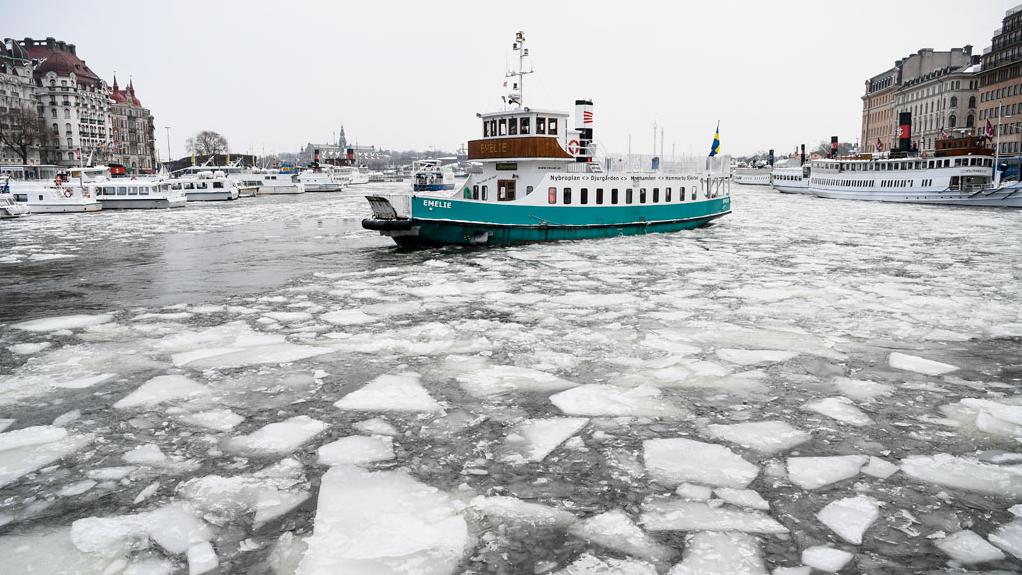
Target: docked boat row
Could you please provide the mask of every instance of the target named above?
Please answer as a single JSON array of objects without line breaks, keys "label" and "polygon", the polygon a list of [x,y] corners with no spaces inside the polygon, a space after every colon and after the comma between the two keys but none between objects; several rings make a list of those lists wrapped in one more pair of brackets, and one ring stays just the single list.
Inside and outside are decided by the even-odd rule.
[{"label": "docked boat row", "polygon": [[779,165],[772,170],[770,184],[780,192],[810,194],[821,198],[988,207],[1022,207],[1022,181],[1001,179],[994,151],[984,137],[968,136],[937,141],[933,155],[903,153],[898,151],[882,154],[858,154],[830,159],[818,159],[799,165]]}]

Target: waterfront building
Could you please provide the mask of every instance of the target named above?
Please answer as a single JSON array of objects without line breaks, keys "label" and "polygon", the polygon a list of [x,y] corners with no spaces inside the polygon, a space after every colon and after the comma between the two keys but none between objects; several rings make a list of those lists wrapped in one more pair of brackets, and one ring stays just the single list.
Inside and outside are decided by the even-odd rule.
[{"label": "waterfront building", "polygon": [[998,152],[1002,155],[1018,155],[1022,150],[1022,72],[1022,4],[1007,11],[1002,21],[1002,26],[994,31],[990,46],[984,51],[980,76],[980,107],[979,118],[984,127],[988,121],[997,134]]},{"label": "waterfront building", "polygon": [[[31,60],[19,44],[15,40],[5,39],[0,45],[0,113],[5,113],[11,110],[21,110],[36,111],[36,102]],[[14,150],[0,142],[0,164],[27,164],[34,165],[40,163],[40,146],[34,146],[28,149],[28,157],[24,158]]]},{"label": "waterfront building", "polygon": [[126,88],[120,89],[115,76],[111,90],[110,119],[110,149],[112,162],[123,165],[128,174],[148,173],[154,171],[157,165],[153,116],[148,109],[144,108],[136,94],[131,80]]},{"label": "waterfront building", "polygon": [[862,120],[860,134],[860,148],[867,151],[874,150],[879,142],[883,149],[889,149],[891,141],[891,131],[894,124],[894,97],[900,76],[900,69],[897,65],[867,80],[865,94],[862,98],[863,102]]}]

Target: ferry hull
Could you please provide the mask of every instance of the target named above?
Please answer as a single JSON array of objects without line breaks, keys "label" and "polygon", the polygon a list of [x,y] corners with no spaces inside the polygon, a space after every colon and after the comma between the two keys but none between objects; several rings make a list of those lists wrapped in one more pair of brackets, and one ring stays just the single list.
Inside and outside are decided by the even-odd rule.
[{"label": "ferry hull", "polygon": [[115,209],[167,209],[171,208],[184,207],[187,202],[186,198],[182,196],[183,197],[171,199],[165,198],[139,200],[141,199],[127,200],[107,199],[99,200],[104,210]]},{"label": "ferry hull", "polygon": [[991,189],[975,192],[960,192],[940,191],[936,192],[922,191],[881,192],[877,191],[863,192],[847,192],[839,190],[813,189],[811,193],[821,198],[908,203],[981,207],[1022,208],[1022,187]]},{"label": "ferry hull", "polygon": [[447,183],[445,184],[413,184],[413,191],[419,192],[422,191],[436,191],[453,190],[456,185],[453,183]]},{"label": "ferry hull", "polygon": [[796,186],[780,185],[774,182],[773,188],[782,193],[795,194],[810,194],[808,186]]},{"label": "ferry hull", "polygon": [[186,197],[188,202],[199,201],[224,201],[237,199],[239,196],[237,191],[223,191],[225,192],[207,193],[186,193]]},{"label": "ferry hull", "polygon": [[412,218],[375,218],[363,220],[363,227],[390,237],[401,247],[428,247],[450,245],[476,246],[602,238],[672,232],[700,227],[731,212],[729,196],[697,202],[639,206],[563,207],[499,205],[451,200],[434,200],[412,197]]},{"label": "ferry hull", "polygon": [[304,187],[288,186],[260,187],[259,191],[259,195],[289,195],[300,194],[309,191],[332,191],[330,190],[322,190],[312,189],[307,183]]},{"label": "ferry hull", "polygon": [[[342,191],[342,186],[339,184],[313,184],[305,183],[304,188],[306,192],[338,192]],[[297,191],[292,193],[298,193]]]},{"label": "ferry hull", "polygon": [[61,203],[55,204],[27,204],[31,213],[67,213],[90,212],[99,211],[103,208],[99,202],[87,204],[65,204]]}]

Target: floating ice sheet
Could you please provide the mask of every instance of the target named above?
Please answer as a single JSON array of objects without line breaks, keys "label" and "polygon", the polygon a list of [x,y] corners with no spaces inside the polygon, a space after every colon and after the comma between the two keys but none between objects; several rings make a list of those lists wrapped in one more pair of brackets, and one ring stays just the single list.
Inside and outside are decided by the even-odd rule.
[{"label": "floating ice sheet", "polygon": [[363,387],[345,396],[334,404],[338,408],[347,410],[370,411],[398,411],[425,412],[440,411],[441,405],[433,399],[420,382],[420,375],[412,373],[404,373],[395,375],[382,375],[371,381]]},{"label": "floating ice sheet", "polygon": [[723,487],[714,489],[715,494],[724,501],[735,506],[744,507],[766,511],[770,509],[769,503],[760,495],[756,491],[749,489],[739,489]]},{"label": "floating ice sheet", "polygon": [[550,401],[563,412],[570,415],[591,416],[636,416],[674,418],[682,418],[688,415],[687,410],[680,408],[664,397],[660,390],[651,386],[642,386],[634,388],[624,388],[610,385],[596,384],[585,384],[550,396]]},{"label": "floating ice sheet", "polygon": [[25,331],[36,332],[49,332],[78,329],[108,322],[112,320],[112,314],[97,314],[93,315],[81,314],[76,315],[60,316],[36,319],[13,324],[9,327]]},{"label": "floating ice sheet", "polygon": [[675,550],[659,543],[640,528],[622,511],[614,510],[591,517],[569,528],[569,533],[579,538],[612,550],[656,563],[662,563],[670,560],[677,554]]},{"label": "floating ice sheet", "polygon": [[479,496],[471,500],[471,507],[493,520],[518,525],[526,525],[534,527],[566,527],[576,522],[576,517],[570,512],[552,507],[507,496]]},{"label": "floating ice sheet", "polygon": [[787,529],[771,517],[758,511],[748,511],[725,507],[713,507],[704,502],[686,500],[674,498],[667,499],[652,498],[643,503],[643,512],[640,522],[647,530],[656,531],[732,531],[771,534],[787,533]]},{"label": "floating ice sheet", "polygon": [[495,397],[515,392],[552,392],[564,390],[578,385],[545,372],[533,369],[506,365],[499,365],[485,368],[458,376],[457,379],[463,389],[474,396],[483,399]]},{"label": "floating ice sheet", "polygon": [[854,405],[852,401],[844,397],[838,396],[811,401],[804,404],[803,408],[834,419],[843,423],[855,426],[864,426],[874,423],[871,418]]},{"label": "floating ice sheet", "polygon": [[241,455],[252,456],[265,456],[291,453],[320,433],[326,430],[328,424],[301,414],[283,421],[268,424],[250,434],[233,437],[224,441],[224,447],[227,451]]},{"label": "floating ice sheet", "polygon": [[792,351],[770,350],[751,350],[741,349],[723,348],[716,350],[717,356],[724,360],[734,364],[746,366],[758,365],[783,362],[796,357],[799,353]]},{"label": "floating ice sheet", "polygon": [[164,402],[181,399],[187,399],[208,393],[208,388],[184,376],[178,375],[161,375],[151,379],[123,398],[112,405],[116,409],[127,409],[139,407],[151,407]]},{"label": "floating ice sheet", "polygon": [[669,575],[764,575],[768,573],[760,554],[758,543],[755,537],[743,533],[721,532],[700,532],[689,537],[686,543],[683,561],[670,570]]},{"label": "floating ice sheet", "polygon": [[347,436],[321,446],[318,450],[318,462],[322,465],[358,465],[389,460],[395,457],[391,437]]},{"label": "floating ice sheet", "polygon": [[515,426],[505,439],[501,453],[502,460],[519,463],[530,462],[538,462],[544,459],[563,442],[580,431],[589,422],[587,418],[556,417],[550,418],[529,420]]},{"label": "floating ice sheet", "polygon": [[846,551],[827,546],[813,546],[803,550],[801,557],[803,564],[825,572],[836,573],[842,569],[853,559],[854,555]]},{"label": "floating ice sheet", "polygon": [[805,489],[815,489],[856,476],[869,459],[864,455],[849,455],[847,456],[795,457],[787,457],[787,464],[788,476],[791,482]]},{"label": "floating ice sheet", "polygon": [[660,483],[672,487],[684,482],[691,482],[726,487],[744,488],[758,475],[758,467],[748,462],[724,446],[696,441],[684,438],[647,440],[643,442],[643,449],[645,466],[650,475]]},{"label": "floating ice sheet", "polygon": [[0,434],[0,488],[5,486],[32,472],[47,466],[82,449],[94,440],[94,436],[86,434],[80,435],[68,435],[63,429],[49,426],[38,426]]},{"label": "floating ice sheet", "polygon": [[938,540],[934,543],[936,547],[959,563],[967,565],[1002,560],[1006,556],[998,549],[972,530],[963,530]]},{"label": "floating ice sheet", "polygon": [[581,556],[565,568],[558,571],[552,575],[657,575],[657,571],[654,565],[645,561],[636,560],[611,558],[601,559],[587,553]]},{"label": "floating ice sheet", "polygon": [[711,437],[720,439],[765,453],[770,454],[790,449],[811,439],[811,435],[807,432],[795,428],[785,422],[779,421],[758,421],[733,424],[711,424],[706,427],[706,434]]},{"label": "floating ice sheet", "polygon": [[832,502],[827,505],[817,514],[817,518],[825,525],[847,542],[857,545],[862,544],[863,533],[879,518],[879,505],[876,500],[866,496],[860,495],[859,496],[841,499]]},{"label": "floating ice sheet", "polygon": [[937,376],[956,371],[960,368],[956,366],[899,352],[891,352],[888,358],[889,363],[892,368],[919,373],[924,375]]},{"label": "floating ice sheet", "polygon": [[907,457],[901,461],[901,469],[906,475],[925,482],[982,493],[1012,497],[1022,497],[1022,465],[997,465],[983,462],[971,457],[959,457],[948,454],[916,455]]}]

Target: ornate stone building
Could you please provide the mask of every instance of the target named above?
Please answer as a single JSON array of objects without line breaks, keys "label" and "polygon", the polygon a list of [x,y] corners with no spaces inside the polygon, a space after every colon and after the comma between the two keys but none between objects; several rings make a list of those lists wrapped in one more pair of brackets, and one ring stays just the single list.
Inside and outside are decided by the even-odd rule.
[{"label": "ornate stone building", "polygon": [[19,43],[29,57],[37,63],[34,70],[38,111],[53,131],[52,144],[43,148],[42,163],[71,166],[91,158],[94,163],[101,164],[113,160],[110,150],[109,110],[110,94],[108,85],[93,72],[77,55],[75,46],[52,38],[40,41],[26,38]]},{"label": "ornate stone building", "polygon": [[[21,109],[35,111],[36,107],[35,91],[32,72],[32,63],[27,54],[16,41],[7,39],[0,43],[0,113],[4,113],[10,110]],[[24,160],[20,155],[0,142],[0,164],[21,164]],[[23,162],[31,165],[40,163],[40,152],[39,147],[34,147],[28,150],[28,156]]]},{"label": "ornate stone building", "polygon": [[1022,152],[1022,4],[1007,11],[1002,21],[1002,26],[994,31],[990,47],[984,51],[980,76],[980,121],[984,127],[988,121],[998,134],[996,138],[1001,155],[1016,155]]},{"label": "ornate stone building", "polygon": [[125,166],[128,175],[155,171],[157,164],[155,145],[154,120],[149,110],[143,107],[135,92],[132,80],[124,90],[120,89],[115,76],[111,90],[111,103],[109,108],[110,126],[110,150],[113,162]]}]

